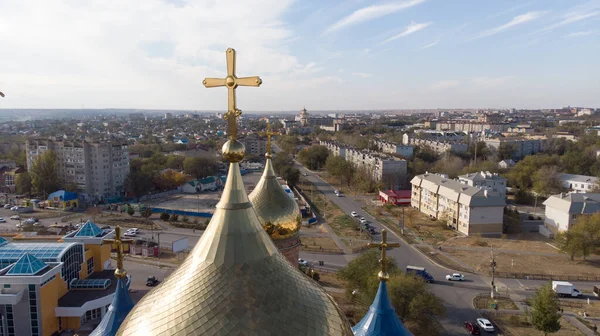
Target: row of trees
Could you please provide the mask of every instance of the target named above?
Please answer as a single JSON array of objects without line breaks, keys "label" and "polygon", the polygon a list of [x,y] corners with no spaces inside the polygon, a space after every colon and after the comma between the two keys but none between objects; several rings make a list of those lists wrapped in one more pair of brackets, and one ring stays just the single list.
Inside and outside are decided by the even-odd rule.
[{"label": "row of trees", "polygon": [[559,248],[570,256],[572,261],[576,257],[580,256],[584,259],[593,252],[600,248],[600,213],[596,213],[592,215],[583,215],[579,216],[572,227],[568,231],[562,232],[557,235],[557,241]]},{"label": "row of trees", "polygon": [[319,145],[314,145],[304,149],[298,153],[298,159],[301,163],[307,167],[312,170],[317,170],[324,167],[326,162],[329,155],[329,151],[326,147]]},{"label": "row of trees", "polygon": [[278,152],[272,160],[273,167],[276,174],[285,180],[290,186],[294,186],[298,183],[300,176],[300,172],[297,168],[293,167],[293,159],[291,155],[285,152]]}]

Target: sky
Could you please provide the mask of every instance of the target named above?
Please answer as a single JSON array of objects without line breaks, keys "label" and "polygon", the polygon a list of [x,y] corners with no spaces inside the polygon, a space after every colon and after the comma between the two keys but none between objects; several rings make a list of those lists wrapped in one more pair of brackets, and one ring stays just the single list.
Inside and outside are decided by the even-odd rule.
[{"label": "sky", "polygon": [[250,111],[299,111],[304,105],[309,110],[362,110],[440,108],[550,108],[566,106],[600,107],[600,0],[413,0],[391,1],[354,0],[341,1],[301,0],[205,0],[0,0],[0,90],[7,95],[0,99],[0,108],[110,108],[227,110],[226,88],[204,88],[201,81],[206,77],[226,77],[225,49],[232,46],[237,52],[237,73],[238,77],[259,75],[263,81],[261,88],[243,87],[237,88],[238,108]]}]

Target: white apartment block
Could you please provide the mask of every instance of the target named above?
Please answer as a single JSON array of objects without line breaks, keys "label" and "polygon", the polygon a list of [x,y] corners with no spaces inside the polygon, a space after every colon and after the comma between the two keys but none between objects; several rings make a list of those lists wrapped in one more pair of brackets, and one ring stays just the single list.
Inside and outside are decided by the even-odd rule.
[{"label": "white apartment block", "polygon": [[[327,141],[321,141],[320,144],[326,147],[333,155],[342,157],[353,164],[357,167],[365,168],[372,172],[373,179],[377,181],[382,181],[393,180],[398,177],[406,176],[407,172],[407,161],[405,160],[367,151],[363,151],[347,147],[339,143]],[[390,186],[392,188],[398,188],[397,184]]]},{"label": "white apartment block", "polygon": [[506,204],[505,198],[498,194],[479,187],[468,186],[458,181],[451,179],[444,175],[427,173],[413,177],[411,181],[412,187],[411,206],[434,219],[446,220],[448,225],[466,235],[478,234],[490,236],[498,236],[502,234],[504,208]]},{"label": "white apartment block", "polygon": [[501,176],[496,173],[491,173],[488,171],[484,172],[482,171],[480,172],[472,173],[458,176],[458,181],[462,183],[474,187],[480,187],[487,190],[498,194],[503,197],[506,197],[506,193],[507,179]]},{"label": "white apartment block", "polygon": [[562,193],[560,194],[551,196],[542,203],[545,205],[545,224],[546,224],[555,228],[560,232],[569,231],[579,216],[584,215],[590,215],[600,211],[600,194],[584,193]]},{"label": "white apartment block", "polygon": [[129,172],[129,155],[127,143],[118,141],[100,140],[68,140],[60,138],[50,138],[46,139],[31,139],[27,141],[26,151],[27,165],[29,170],[36,156],[48,150],[55,151],[57,158],[56,167],[58,176],[63,185],[73,183],[77,186],[78,191],[83,193],[92,200],[99,200],[106,197],[121,196],[124,191],[124,181]]},{"label": "white apartment block", "polygon": [[593,176],[580,175],[560,173],[557,176],[561,183],[563,188],[567,190],[571,191],[575,193],[591,193],[598,184],[598,178]]},{"label": "white apartment block", "polygon": [[400,155],[407,158],[412,158],[414,151],[414,146],[399,144],[382,140],[371,140],[371,143],[377,146],[378,150],[383,153]]},{"label": "white apartment block", "polygon": [[434,152],[440,155],[450,151],[458,153],[462,153],[467,152],[468,148],[468,144],[455,141],[441,141],[430,139],[423,139],[409,136],[408,134],[403,134],[403,144],[407,145],[418,146],[427,146],[431,148]]},{"label": "white apartment block", "polygon": [[445,122],[438,122],[436,125],[436,130],[441,131],[447,130],[448,131],[459,131],[468,133],[473,132],[482,132],[487,130],[491,131],[500,132],[505,132],[510,125],[503,123],[490,123],[470,121],[447,121]]},{"label": "white apartment block", "polygon": [[505,137],[501,138],[485,139],[484,141],[490,150],[497,151],[502,143],[510,144],[514,147],[515,151],[513,155],[513,159],[518,160],[523,158],[528,155],[533,155],[539,152],[544,150],[547,142],[547,138],[543,137],[519,138],[521,137]]},{"label": "white apartment block", "polygon": [[238,140],[245,145],[246,153],[257,156],[263,156],[266,152],[266,140],[253,135],[249,135]]}]

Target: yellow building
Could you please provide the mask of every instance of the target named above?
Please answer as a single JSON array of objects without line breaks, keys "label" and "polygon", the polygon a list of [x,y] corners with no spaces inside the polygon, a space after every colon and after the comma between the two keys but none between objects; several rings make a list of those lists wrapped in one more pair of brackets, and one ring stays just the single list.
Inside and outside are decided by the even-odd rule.
[{"label": "yellow building", "polygon": [[76,330],[89,321],[99,319],[103,316],[111,302],[115,291],[117,282],[112,271],[108,269],[110,265],[110,244],[103,244],[103,239],[114,237],[114,230],[103,230],[89,220],[77,231],[71,233],[56,242],[10,242],[0,236],[0,336],[47,336],[66,330]]}]

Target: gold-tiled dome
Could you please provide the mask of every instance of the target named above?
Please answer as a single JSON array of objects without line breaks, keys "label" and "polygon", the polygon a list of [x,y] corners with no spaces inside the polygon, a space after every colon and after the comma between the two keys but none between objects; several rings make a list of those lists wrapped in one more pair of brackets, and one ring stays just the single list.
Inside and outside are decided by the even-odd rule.
[{"label": "gold-tiled dome", "polygon": [[289,263],[279,252],[261,225],[245,191],[238,162],[233,162],[230,167],[223,195],[207,229],[183,264],[158,286],[145,296],[133,309],[122,324],[117,334],[121,336],[194,335],[353,335],[350,326],[344,315],[323,289]]},{"label": "gold-tiled dome", "polygon": [[249,199],[252,204],[260,222],[272,239],[276,240],[288,238],[299,231],[301,224],[301,215],[296,201],[288,195],[278,181],[272,165],[270,156],[268,154],[263,175],[253,191],[249,194]]}]

